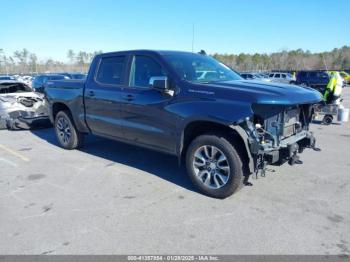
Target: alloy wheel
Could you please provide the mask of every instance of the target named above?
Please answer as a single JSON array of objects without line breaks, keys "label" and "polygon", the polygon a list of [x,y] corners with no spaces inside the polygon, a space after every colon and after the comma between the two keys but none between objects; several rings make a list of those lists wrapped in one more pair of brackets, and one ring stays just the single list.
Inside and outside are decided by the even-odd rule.
[{"label": "alloy wheel", "polygon": [[57,121],[56,128],[58,136],[62,144],[67,145],[70,141],[72,135],[71,130],[69,123],[66,118],[62,117],[59,117]]},{"label": "alloy wheel", "polygon": [[205,145],[200,147],[195,151],[193,159],[193,166],[197,179],[205,186],[212,189],[217,189],[221,188],[226,185],[230,177],[230,168],[228,160],[225,154],[215,146]]}]

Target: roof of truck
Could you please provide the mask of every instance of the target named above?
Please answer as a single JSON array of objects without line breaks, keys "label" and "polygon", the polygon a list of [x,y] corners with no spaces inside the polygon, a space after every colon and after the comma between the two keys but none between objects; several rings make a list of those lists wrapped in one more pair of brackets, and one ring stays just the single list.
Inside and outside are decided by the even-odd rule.
[{"label": "roof of truck", "polygon": [[181,54],[193,54],[193,52],[184,51],[166,50],[160,50],[142,49],[137,49],[135,50],[130,50],[118,51],[105,53],[99,54],[102,55],[119,54],[139,53],[155,53],[161,55]]}]

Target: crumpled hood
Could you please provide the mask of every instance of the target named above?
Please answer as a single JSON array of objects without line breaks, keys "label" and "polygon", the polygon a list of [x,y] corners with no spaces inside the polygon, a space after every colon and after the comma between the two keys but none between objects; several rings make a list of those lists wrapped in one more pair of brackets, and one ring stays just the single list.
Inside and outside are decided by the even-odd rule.
[{"label": "crumpled hood", "polygon": [[27,97],[31,98],[35,98],[44,99],[44,95],[39,93],[29,92],[19,92],[19,93],[1,94],[0,95],[0,103],[3,102],[16,102],[18,98]]},{"label": "crumpled hood", "polygon": [[322,100],[321,94],[317,91],[311,88],[292,85],[259,81],[236,80],[236,81],[219,82],[207,84],[196,84],[192,91],[203,90],[208,94],[211,94],[218,98],[224,99],[235,100],[242,102],[256,103],[261,104],[278,104],[282,105],[303,104],[309,104],[316,103]]},{"label": "crumpled hood", "polygon": [[43,94],[40,94],[32,92],[20,92],[18,93],[10,93],[0,94],[0,129],[26,129],[36,127],[41,127],[48,126],[49,121],[48,114],[48,105],[45,98]]}]

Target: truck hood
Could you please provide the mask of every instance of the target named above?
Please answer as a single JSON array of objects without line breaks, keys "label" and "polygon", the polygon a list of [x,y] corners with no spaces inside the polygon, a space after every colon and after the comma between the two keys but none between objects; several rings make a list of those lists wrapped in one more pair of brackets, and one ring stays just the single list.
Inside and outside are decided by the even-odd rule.
[{"label": "truck hood", "polygon": [[238,80],[234,81],[219,82],[204,84],[194,84],[193,88],[189,88],[189,92],[196,93],[201,93],[209,95],[213,95],[217,98],[222,99],[236,100],[241,102],[245,102],[261,104],[278,104],[282,105],[305,104],[309,104],[316,103],[322,100],[321,94],[317,91],[311,88],[285,84],[246,80]]}]

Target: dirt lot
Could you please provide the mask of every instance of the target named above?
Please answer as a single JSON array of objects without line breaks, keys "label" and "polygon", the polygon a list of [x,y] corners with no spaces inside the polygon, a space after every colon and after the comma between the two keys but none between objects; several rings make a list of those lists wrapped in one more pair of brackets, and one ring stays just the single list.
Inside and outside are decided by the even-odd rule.
[{"label": "dirt lot", "polygon": [[[58,147],[52,129],[32,131],[0,131],[0,254],[194,254],[350,254],[350,123],[328,125],[312,124],[321,152],[308,150],[302,155],[303,165],[277,167],[264,178],[253,180],[253,186],[244,188],[237,194],[225,200],[211,199],[196,192],[192,187],[184,171],[177,166],[177,159],[150,151],[91,136],[87,139],[85,147],[79,151],[66,151]],[[350,107],[350,88],[344,91],[344,105]]]}]

